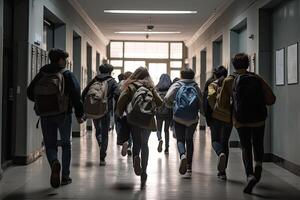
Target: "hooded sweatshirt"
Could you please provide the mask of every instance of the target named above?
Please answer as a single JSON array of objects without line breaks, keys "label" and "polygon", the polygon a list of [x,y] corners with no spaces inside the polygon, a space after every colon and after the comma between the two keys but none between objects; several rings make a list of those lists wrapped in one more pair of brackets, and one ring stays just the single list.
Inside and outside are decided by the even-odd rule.
[{"label": "hooded sweatshirt", "polygon": [[[70,100],[67,113],[72,113],[73,108],[73,106],[75,110],[75,114],[78,118],[83,116],[83,105],[80,96],[80,86],[78,81],[72,72],[68,70],[66,70],[63,74],[65,82],[65,95],[68,95],[70,98]],[[35,101],[34,92],[34,88],[37,82],[38,81],[39,81],[42,76],[42,72],[47,73],[56,73],[64,69],[66,67],[51,63],[44,66],[40,69],[40,71],[35,77],[30,84],[27,89],[27,95],[30,100],[34,102]]]}]

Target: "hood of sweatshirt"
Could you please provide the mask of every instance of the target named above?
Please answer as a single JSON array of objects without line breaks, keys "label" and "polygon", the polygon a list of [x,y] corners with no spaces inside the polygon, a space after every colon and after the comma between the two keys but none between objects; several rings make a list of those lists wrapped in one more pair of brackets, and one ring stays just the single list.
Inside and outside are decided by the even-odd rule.
[{"label": "hood of sweatshirt", "polygon": [[64,67],[66,66],[61,66],[57,64],[48,64],[44,66],[40,69],[40,72],[49,73],[56,73],[66,68]]},{"label": "hood of sweatshirt", "polygon": [[102,81],[106,80],[110,78],[111,78],[113,77],[109,74],[100,74],[96,76],[96,79],[100,81]]}]

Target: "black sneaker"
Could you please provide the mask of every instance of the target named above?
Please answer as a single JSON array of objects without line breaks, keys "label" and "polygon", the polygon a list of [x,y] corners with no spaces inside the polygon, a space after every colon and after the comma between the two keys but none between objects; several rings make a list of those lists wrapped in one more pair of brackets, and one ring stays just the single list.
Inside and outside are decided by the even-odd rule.
[{"label": "black sneaker", "polygon": [[50,184],[53,188],[58,188],[60,185],[60,176],[61,166],[59,161],[57,160],[56,160],[52,162],[51,169]]},{"label": "black sneaker", "polygon": [[226,155],[223,153],[222,153],[219,155],[218,166],[217,168],[219,172],[221,172],[225,171],[226,167]]},{"label": "black sneaker", "polygon": [[98,165],[102,166],[106,166],[106,163],[105,159],[100,159],[100,164]]},{"label": "black sneaker", "polygon": [[159,140],[158,148],[157,149],[160,154],[162,151],[162,147],[163,149],[162,144],[163,146],[163,140]]},{"label": "black sneaker", "polygon": [[137,176],[141,176],[142,171],[141,167],[140,158],[139,156],[135,156],[133,162],[134,171]]},{"label": "black sneaker", "polygon": [[183,154],[181,157],[179,171],[180,174],[182,175],[186,174],[187,170],[187,159],[185,155]]},{"label": "black sneaker", "polygon": [[121,154],[123,157],[127,155],[128,143],[129,142],[124,142],[122,146]]},{"label": "black sneaker", "polygon": [[245,187],[243,192],[249,194],[251,194],[253,189],[258,182],[256,178],[254,177],[256,176],[251,175],[253,176],[249,176],[248,179],[247,186]]},{"label": "black sneaker", "polygon": [[132,155],[131,147],[128,147],[127,151],[127,155],[130,156]]},{"label": "black sneaker", "polygon": [[141,178],[141,188],[144,189],[146,185],[147,178],[147,174],[146,173],[142,173]]},{"label": "black sneaker", "polygon": [[165,154],[169,154],[169,149],[167,147],[164,152]]},{"label": "black sneaker", "polygon": [[67,185],[72,183],[72,179],[69,177],[62,177],[61,184],[62,185]]},{"label": "black sneaker", "polygon": [[219,180],[221,180],[226,181],[227,179],[227,177],[226,172],[219,172],[217,175]]}]

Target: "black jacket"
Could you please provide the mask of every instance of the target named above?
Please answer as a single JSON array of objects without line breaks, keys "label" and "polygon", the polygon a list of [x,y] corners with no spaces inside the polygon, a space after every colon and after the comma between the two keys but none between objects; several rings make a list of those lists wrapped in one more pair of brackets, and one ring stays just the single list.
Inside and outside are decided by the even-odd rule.
[{"label": "black jacket", "polygon": [[[64,75],[65,85],[65,94],[69,96],[70,98],[68,113],[72,113],[73,112],[73,108],[74,106],[76,118],[77,117],[83,117],[84,112],[83,111],[83,104],[80,97],[80,85],[78,81],[72,72],[68,70],[67,70],[62,74]],[[49,73],[56,73],[64,69],[64,67],[54,64],[50,64],[43,66],[40,70],[40,71],[35,77],[30,84],[27,89],[27,95],[30,100],[34,102],[34,88],[37,81],[42,77],[42,73],[40,72]]]},{"label": "black jacket", "polygon": [[82,100],[83,102],[88,92],[91,85],[97,81],[101,82],[106,80],[109,79],[110,79],[108,82],[108,94],[107,92],[108,100],[108,107],[109,111],[112,111],[113,109],[113,103],[114,97],[117,101],[117,99],[120,94],[119,88],[118,84],[112,76],[108,74],[99,74],[101,75],[97,75],[86,87],[83,91],[82,94]]}]

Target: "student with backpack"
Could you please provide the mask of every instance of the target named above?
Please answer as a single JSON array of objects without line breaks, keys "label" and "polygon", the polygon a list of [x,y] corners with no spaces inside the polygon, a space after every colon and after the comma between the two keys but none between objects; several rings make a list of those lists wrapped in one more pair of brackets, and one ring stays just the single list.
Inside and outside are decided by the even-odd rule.
[{"label": "student with backpack", "polygon": [[111,75],[113,70],[113,66],[109,64],[103,64],[99,67],[100,75],[97,75],[87,86],[82,93],[82,99],[84,102],[84,109],[86,117],[92,119],[96,130],[96,137],[100,150],[100,166],[106,166],[106,163],[105,159],[107,154],[106,153],[108,145],[108,135],[111,117],[110,113],[113,111],[113,101],[114,97],[119,95],[119,91],[117,82],[115,80]]},{"label": "student with backpack", "polygon": [[217,101],[224,79],[227,77],[228,73],[227,69],[223,66],[220,66],[214,70],[213,77],[209,79],[208,84],[207,91],[205,91],[204,104],[204,109],[206,118],[211,130],[211,134],[212,146],[214,150],[218,157],[218,163],[217,167],[218,171],[218,178],[222,180],[226,180],[227,178],[226,174],[226,170],[228,162],[229,152],[229,141],[232,129],[231,116],[229,115],[224,115],[219,109]]},{"label": "student with backpack", "polygon": [[[276,98],[270,87],[261,77],[254,73],[247,71],[250,62],[247,54],[239,53],[232,58],[232,63],[236,72],[232,75],[231,75],[225,79],[218,100],[219,111],[223,111],[224,115],[228,116],[232,115],[233,124],[237,130],[239,135],[242,148],[243,161],[247,178],[247,184],[244,189],[244,193],[251,193],[256,184],[260,181],[262,172],[262,165],[264,154],[264,137],[265,121],[267,117],[267,105],[274,105]],[[253,156],[255,162],[253,167]]]},{"label": "student with backpack", "polygon": [[[173,114],[172,109],[169,108],[168,109],[164,103],[162,106],[158,107],[156,112],[157,128],[157,137],[159,142],[158,149],[157,147],[158,152],[162,152],[163,141],[162,138],[162,130],[163,122],[164,122],[165,142],[165,154],[169,154],[169,130],[171,122],[173,118]],[[172,84],[171,77],[167,74],[162,74],[160,78],[159,82],[156,87],[156,89],[163,100]]]},{"label": "student with backpack", "polygon": [[[128,122],[131,126],[131,131],[133,142],[133,163],[134,171],[137,176],[141,176],[141,188],[144,188],[146,183],[147,177],[147,168],[149,155],[149,151],[148,142],[151,131],[156,131],[156,125],[154,117],[155,111],[157,107],[162,105],[162,100],[155,90],[154,84],[147,69],[143,67],[141,67],[136,70],[124,84],[124,88],[118,101],[116,114],[122,118],[124,112],[127,112],[127,118]],[[141,152],[141,158],[139,157]]]},{"label": "student with backpack", "polygon": [[166,105],[170,108],[174,107],[173,110],[173,116],[178,150],[180,157],[180,165],[179,170],[180,174],[184,175],[187,171],[190,178],[192,174],[192,163],[194,147],[193,142],[193,138],[199,119],[199,110],[202,111],[202,94],[200,89],[194,79],[195,74],[193,70],[189,68],[185,68],[181,70],[181,80],[172,85],[169,90],[165,97],[165,101]]},{"label": "student with backpack", "polygon": [[[34,108],[37,115],[40,116],[43,137],[47,158],[51,168],[51,172],[50,183],[53,188],[57,188],[61,185],[66,185],[71,183],[70,173],[71,151],[71,139],[72,117],[73,106],[75,109],[75,113],[78,123],[83,123],[83,106],[80,97],[80,86],[73,73],[66,69],[68,53],[59,49],[52,49],[49,53],[50,64],[48,64],[42,67],[39,72],[34,78],[27,89],[27,95],[29,99],[35,103]],[[62,175],[61,172],[61,165],[58,159],[57,152],[57,132],[59,131],[62,142]]]}]

